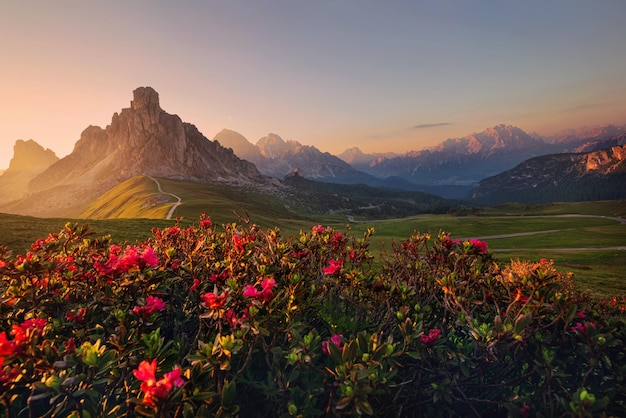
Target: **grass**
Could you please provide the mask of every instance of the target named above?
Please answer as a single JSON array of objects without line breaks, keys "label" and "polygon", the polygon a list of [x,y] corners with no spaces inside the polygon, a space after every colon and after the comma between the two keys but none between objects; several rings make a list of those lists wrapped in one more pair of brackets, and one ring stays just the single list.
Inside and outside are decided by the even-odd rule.
[{"label": "grass", "polygon": [[[583,289],[600,296],[611,296],[617,293],[626,293],[626,284],[623,273],[626,269],[626,251],[613,249],[597,250],[601,248],[626,246],[626,225],[610,219],[595,218],[553,217],[559,215],[574,213],[599,216],[626,216],[626,206],[623,202],[592,202],[558,203],[534,206],[509,204],[494,208],[483,208],[479,215],[463,216],[439,215],[420,215],[407,218],[375,221],[359,220],[349,223],[353,234],[360,235],[368,228],[374,227],[376,231],[371,243],[374,253],[387,248],[392,240],[404,240],[415,231],[434,234],[444,230],[454,238],[467,238],[542,231],[553,231],[533,235],[504,238],[485,238],[496,257],[503,262],[518,258],[532,260],[553,259],[560,270],[574,273],[575,279]],[[199,187],[194,183],[160,179],[164,191],[174,191],[183,198],[183,203],[173,216],[182,218],[183,225],[196,222],[200,213],[205,212],[218,224],[241,222],[239,215],[264,228],[279,227],[283,236],[296,236],[300,229],[309,230],[312,225],[321,224],[343,230],[348,223],[348,217],[343,215],[309,215],[295,212],[278,199],[269,199],[265,195],[239,191],[223,186]],[[149,238],[153,227],[166,227],[174,224],[175,220],[153,219],[69,219],[55,218],[47,219],[0,214],[0,244],[5,245],[16,253],[22,253],[37,239],[60,230],[66,222],[88,223],[96,235],[111,235],[115,241],[131,243]],[[158,192],[153,181],[144,178],[124,185],[123,192],[108,205],[100,205],[100,217],[105,213],[122,215],[127,208],[142,209],[141,199],[148,199]],[[159,207],[148,208],[154,212],[141,212],[147,217],[163,217],[173,202],[171,199]],[[577,248],[593,248],[594,250],[572,250]]]}]

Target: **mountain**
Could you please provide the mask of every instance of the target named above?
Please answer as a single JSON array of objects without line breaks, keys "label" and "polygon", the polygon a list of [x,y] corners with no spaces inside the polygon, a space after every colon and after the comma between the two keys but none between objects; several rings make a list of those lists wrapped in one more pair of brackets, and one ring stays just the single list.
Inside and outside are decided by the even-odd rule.
[{"label": "mountain", "polygon": [[573,152],[577,153],[590,152],[603,149],[610,148],[617,146],[626,144],[626,134],[622,134],[614,136],[611,137],[598,139],[585,142],[581,145],[573,149]]},{"label": "mountain", "polygon": [[371,184],[384,182],[368,174],[358,171],[349,164],[337,157],[326,152],[321,151],[313,146],[307,146],[293,140],[284,140],[278,135],[271,133],[259,139],[255,145],[251,144],[246,138],[236,132],[228,130],[222,130],[213,138],[224,146],[231,148],[236,155],[254,163],[260,172],[266,175],[282,179],[296,170],[302,177],[319,181],[350,184],[359,183]]},{"label": "mountain", "polygon": [[527,160],[512,169],[481,181],[471,192],[471,198],[474,202],[482,204],[497,204],[507,202],[518,202],[534,204],[555,201],[609,200],[626,198],[626,145],[622,145],[586,153],[567,153],[542,156]]},{"label": "mountain", "polygon": [[548,137],[543,138],[546,142],[554,144],[562,144],[569,147],[570,150],[587,142],[593,142],[606,139],[624,134],[626,134],[626,126],[608,125],[591,125],[573,129],[567,129]]},{"label": "mountain", "polygon": [[381,177],[397,176],[418,184],[433,185],[448,185],[469,186],[484,178],[511,168],[528,158],[545,153],[546,143],[532,137],[519,128],[507,125],[497,125],[497,126],[460,138],[449,139],[432,148],[421,151],[414,151],[395,158],[382,158],[374,161],[366,172]]},{"label": "mountain", "polygon": [[53,151],[49,149],[45,149],[32,139],[31,139],[26,141],[22,140],[17,140],[14,146],[14,153],[8,168],[0,176],[0,204],[12,201],[20,198],[24,196],[27,190],[27,185],[32,179],[45,170],[52,164],[59,160]]},{"label": "mountain", "polygon": [[357,147],[353,147],[346,150],[342,153],[337,156],[341,159],[349,164],[355,168],[359,170],[367,170],[370,165],[375,161],[379,159],[386,158],[393,158],[399,156],[399,154],[391,152],[383,153],[364,153]]},{"label": "mountain", "polygon": [[223,146],[227,148],[231,148],[238,157],[251,162],[258,166],[258,164],[264,159],[257,147],[251,143],[241,134],[232,130],[224,129],[215,135],[214,140],[218,142]]},{"label": "mountain", "polygon": [[44,171],[30,180],[27,187],[28,199],[0,209],[8,212],[41,216],[48,216],[76,209],[97,197],[107,190],[128,179],[141,174],[157,177],[184,179],[205,182],[217,182],[238,185],[261,185],[271,187],[271,181],[260,173],[252,163],[239,159],[232,151],[203,136],[193,124],[183,122],[177,115],[168,114],[160,107],[158,93],[150,87],[140,87],[133,91],[133,98],[129,107],[113,115],[111,123],[104,129],[91,125],[83,131],[71,154],[55,162]]}]

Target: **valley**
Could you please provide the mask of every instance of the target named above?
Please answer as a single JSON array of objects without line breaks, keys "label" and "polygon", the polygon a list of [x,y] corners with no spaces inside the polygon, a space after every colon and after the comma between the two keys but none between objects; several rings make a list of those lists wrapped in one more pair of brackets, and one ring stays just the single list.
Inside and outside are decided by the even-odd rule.
[{"label": "valley", "polygon": [[[205,212],[216,224],[240,223],[246,219],[265,228],[278,227],[284,237],[297,236],[300,230],[307,231],[314,225],[321,224],[343,230],[347,228],[357,236],[366,232],[369,227],[376,231],[370,244],[375,255],[380,256],[391,249],[394,242],[401,242],[414,232],[437,234],[443,230],[453,238],[478,238],[486,240],[495,257],[504,263],[512,259],[534,260],[553,259],[560,270],[574,273],[575,282],[583,289],[598,297],[626,293],[626,283],[623,279],[623,271],[626,266],[626,201],[555,203],[544,205],[508,205],[484,208],[473,214],[462,216],[447,214],[425,214],[401,218],[372,220],[353,215],[351,222],[345,214],[330,215],[298,213],[287,209],[277,201],[269,203],[261,194],[231,195],[217,189],[200,191],[192,183],[182,187],[171,180],[162,180],[163,191],[175,190],[182,201],[175,214],[183,226],[197,222],[199,214]],[[24,252],[35,239],[42,238],[43,231],[52,232],[60,230],[67,221],[89,225],[96,236],[111,235],[114,241],[131,243],[143,240],[150,236],[153,227],[162,228],[174,225],[176,221],[164,219],[173,202],[168,202],[150,213],[159,215],[150,219],[139,216],[128,219],[92,219],[36,218],[5,214],[0,214],[0,244],[8,246],[15,254]],[[146,184],[158,193],[155,183],[147,179]]]}]

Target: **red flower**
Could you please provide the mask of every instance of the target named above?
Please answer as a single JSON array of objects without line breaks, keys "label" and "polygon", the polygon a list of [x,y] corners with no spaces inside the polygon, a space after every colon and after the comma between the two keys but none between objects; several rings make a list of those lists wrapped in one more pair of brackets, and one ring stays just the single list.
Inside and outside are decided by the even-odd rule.
[{"label": "red flower", "polygon": [[75,339],[76,338],[72,337],[65,343],[65,354],[73,354],[76,350]]},{"label": "red flower", "polygon": [[137,369],[133,371],[133,375],[142,382],[140,387],[142,392],[144,392],[144,403],[156,408],[158,403],[166,398],[171,390],[174,386],[179,387],[183,385],[184,381],[181,376],[181,369],[177,366],[170,372],[165,374],[164,377],[159,380],[156,379],[156,370],[157,366],[156,359],[153,359],[152,362],[142,361]]},{"label": "red flower", "polygon": [[6,332],[4,332],[4,331],[0,333],[0,356],[11,355],[15,354],[17,350],[18,347],[16,343],[7,339]]},{"label": "red flower", "polygon": [[136,306],[133,310],[133,312],[142,318],[145,319],[154,313],[158,311],[163,311],[165,308],[165,303],[161,298],[150,295],[146,300],[146,304],[143,306]]},{"label": "red flower", "polygon": [[196,278],[193,281],[193,285],[191,286],[189,290],[191,291],[195,291],[199,286],[200,284],[200,280]]},{"label": "red flower", "polygon": [[514,295],[515,301],[520,301],[518,302],[524,303],[528,302],[529,298],[523,295],[521,289],[516,289],[516,290]]},{"label": "red flower", "polygon": [[343,266],[343,260],[339,260],[331,259],[329,262],[329,266],[322,269],[324,274],[327,275],[334,275],[338,273],[341,269]]},{"label": "red flower", "polygon": [[225,304],[228,294],[227,290],[220,295],[210,292],[204,294],[200,296],[204,303],[209,309],[214,310],[221,308]]},{"label": "red flower", "polygon": [[68,321],[72,321],[77,323],[78,324],[82,323],[84,319],[84,317],[86,313],[86,308],[84,308],[86,307],[80,308],[76,314],[69,312],[66,313],[66,318]]},{"label": "red flower", "polygon": [[7,383],[11,383],[19,374],[19,369],[15,367],[9,369],[8,365],[5,369],[3,366],[4,358],[0,356],[0,388]]},{"label": "red flower", "polygon": [[325,229],[321,224],[312,227],[312,232],[315,233],[321,233],[325,231]]},{"label": "red flower", "polygon": [[440,336],[441,332],[441,330],[437,329],[431,329],[428,334],[422,334],[420,337],[420,341],[426,345],[434,345],[438,340]]}]

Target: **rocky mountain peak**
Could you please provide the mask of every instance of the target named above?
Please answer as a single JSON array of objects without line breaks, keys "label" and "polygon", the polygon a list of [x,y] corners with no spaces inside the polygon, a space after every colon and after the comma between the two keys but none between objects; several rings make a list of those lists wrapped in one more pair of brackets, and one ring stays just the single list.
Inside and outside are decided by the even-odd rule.
[{"label": "rocky mountain peak", "polygon": [[28,187],[30,193],[44,192],[56,187],[77,191],[75,200],[84,202],[134,176],[143,175],[207,182],[217,182],[233,184],[258,185],[267,183],[267,179],[258,172],[252,163],[240,159],[229,149],[222,147],[219,143],[208,139],[192,124],[183,122],[177,115],[168,113],[161,109],[157,92],[150,87],[140,87],[134,90],[130,108],[125,108],[119,113],[114,113],[111,123],[105,129],[91,125],[83,131],[71,154],[53,164],[29,182]]},{"label": "rocky mountain peak", "polygon": [[131,102],[131,108],[135,110],[139,110],[143,108],[150,108],[157,107],[160,111],[159,99],[159,95],[153,88],[149,87],[139,87],[133,91],[133,99]]},{"label": "rocky mountain peak", "polygon": [[52,150],[44,148],[32,139],[25,141],[20,139],[15,142],[14,149],[14,155],[10,162],[7,172],[8,173],[23,171],[42,171],[53,163],[59,159]]}]

